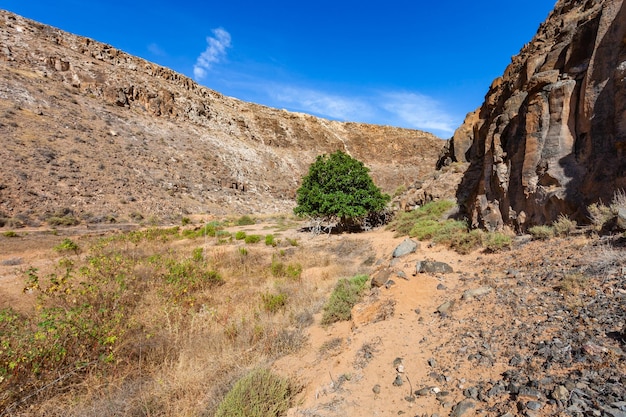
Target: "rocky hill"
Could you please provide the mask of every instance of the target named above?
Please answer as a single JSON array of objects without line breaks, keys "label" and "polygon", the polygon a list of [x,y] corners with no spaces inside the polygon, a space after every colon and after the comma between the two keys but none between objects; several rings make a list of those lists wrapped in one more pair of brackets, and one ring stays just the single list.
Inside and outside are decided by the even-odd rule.
[{"label": "rocky hill", "polygon": [[203,87],[181,74],[127,54],[110,46],[31,21],[5,11],[0,11],[0,125],[2,171],[0,177],[0,217],[12,219],[12,224],[34,224],[53,217],[95,221],[134,219],[178,219],[186,213],[271,212],[289,210],[300,179],[318,154],[344,150],[370,167],[374,181],[388,193],[423,176],[433,168],[443,141],[428,133],[391,127],[338,122],[239,101]]},{"label": "rocky hill", "polygon": [[470,162],[469,167],[457,192],[457,197],[474,225],[495,229],[507,224],[521,228],[553,221],[559,214],[564,213],[579,221],[586,221],[588,214],[585,207],[600,200],[608,203],[616,190],[626,188],[626,125],[623,121],[626,113],[626,7],[621,0],[559,0],[548,18],[540,27],[534,38],[515,56],[502,77],[493,82],[482,107],[467,116],[465,123],[457,130],[448,150],[447,161]]}]

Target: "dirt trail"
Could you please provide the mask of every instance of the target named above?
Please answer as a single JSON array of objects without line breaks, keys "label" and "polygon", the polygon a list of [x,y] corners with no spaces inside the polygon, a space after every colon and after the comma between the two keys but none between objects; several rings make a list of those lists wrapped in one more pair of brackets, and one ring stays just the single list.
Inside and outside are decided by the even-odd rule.
[{"label": "dirt trail", "polygon": [[[446,301],[459,300],[464,290],[479,287],[477,282],[465,282],[463,278],[479,272],[483,261],[475,255],[463,256],[438,246],[430,247],[423,242],[417,252],[399,259],[394,268],[403,272],[409,280],[393,275],[394,286],[373,289],[363,302],[354,308],[352,322],[336,324],[324,329],[316,324],[309,329],[309,346],[298,354],[284,358],[275,365],[278,371],[291,375],[304,386],[298,405],[289,412],[288,416],[369,416],[414,415],[424,412],[449,412],[452,406],[462,400],[462,388],[475,381],[476,372],[471,363],[461,360],[458,353],[449,347],[456,332],[446,329],[464,323],[465,317],[474,311],[473,306],[461,305],[456,308],[453,319],[437,312],[437,308]],[[393,232],[375,231],[360,236],[371,243],[382,263],[387,265],[394,249],[404,239],[393,237]],[[434,260],[448,263],[455,271],[449,274],[415,274],[415,265],[418,260]],[[378,311],[393,306],[393,315],[376,322],[371,321]],[[430,388],[426,395],[415,398],[411,393],[426,387]],[[502,364],[495,364],[488,373],[495,375],[502,372]],[[481,379],[487,377],[482,370]],[[465,304],[480,303],[474,300]]]}]

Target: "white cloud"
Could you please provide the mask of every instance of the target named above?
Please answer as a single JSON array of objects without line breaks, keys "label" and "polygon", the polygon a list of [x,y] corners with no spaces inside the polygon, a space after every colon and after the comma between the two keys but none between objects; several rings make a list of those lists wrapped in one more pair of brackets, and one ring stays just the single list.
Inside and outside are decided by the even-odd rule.
[{"label": "white cloud", "polygon": [[441,104],[431,97],[417,93],[398,92],[382,93],[380,106],[396,118],[400,125],[429,131],[434,130],[447,134],[452,134],[457,123],[452,116],[448,114],[441,108]]},{"label": "white cloud", "polygon": [[274,83],[266,90],[274,107],[283,107],[293,110],[305,112],[337,120],[389,125],[428,131],[443,137],[450,136],[460,121],[445,111],[436,99],[419,93],[366,91],[361,94],[354,96],[343,94],[330,93],[318,90]]},{"label": "white cloud", "polygon": [[148,51],[157,56],[167,56],[167,54],[159,45],[155,43],[152,43],[148,45]]},{"label": "white cloud", "polygon": [[221,28],[212,29],[213,36],[207,37],[207,49],[198,57],[194,66],[194,77],[198,81],[206,77],[208,71],[212,68],[213,64],[220,62],[226,55],[226,51],[231,45],[231,35],[225,30]]},{"label": "white cloud", "polygon": [[289,107],[300,111],[307,112],[334,119],[345,120],[355,120],[371,116],[372,112],[371,106],[360,98],[345,96],[299,87],[274,84],[271,89],[268,89],[268,95],[282,107]]}]

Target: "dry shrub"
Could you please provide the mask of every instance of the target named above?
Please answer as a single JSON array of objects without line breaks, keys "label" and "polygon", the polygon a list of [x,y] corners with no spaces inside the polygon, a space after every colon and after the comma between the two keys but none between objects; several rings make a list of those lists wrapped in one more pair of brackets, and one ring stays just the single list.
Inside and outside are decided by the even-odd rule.
[{"label": "dry shrub", "polygon": [[[177,229],[113,235],[84,250],[89,253],[89,266],[84,259],[76,260],[73,271],[91,271],[90,275],[79,275],[86,282],[94,276],[123,277],[127,280],[128,296],[116,299],[125,306],[123,319],[124,329],[114,343],[112,360],[60,384],[50,386],[11,411],[12,415],[61,415],[90,416],[113,415],[130,416],[213,415],[230,385],[241,376],[242,369],[250,369],[300,349],[307,341],[303,329],[313,323],[313,313],[320,310],[324,298],[333,282],[307,270],[307,263],[312,254],[301,246],[291,248],[284,258],[288,265],[295,265],[293,274],[275,278],[269,273],[276,248],[263,245],[243,250],[236,243],[218,246],[218,236],[211,238],[182,236]],[[195,273],[197,265],[203,265],[203,271],[216,271],[223,280],[223,285],[200,286],[197,282],[185,280],[188,272]],[[286,305],[270,314],[263,310],[262,297],[271,286],[276,293],[286,295]],[[6,387],[6,382],[0,382],[0,392]],[[293,280],[291,275],[302,276]],[[133,310],[128,309],[132,300]]]},{"label": "dry shrub", "polygon": [[569,219],[569,217],[561,214],[553,224],[554,233],[558,236],[568,236],[575,231],[577,226],[577,222],[573,220]]}]

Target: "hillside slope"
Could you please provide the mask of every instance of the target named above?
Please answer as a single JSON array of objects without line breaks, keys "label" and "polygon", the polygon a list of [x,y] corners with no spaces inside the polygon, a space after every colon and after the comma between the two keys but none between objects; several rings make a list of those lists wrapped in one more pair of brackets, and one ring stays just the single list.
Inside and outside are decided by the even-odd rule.
[{"label": "hillside slope", "polygon": [[338,122],[239,101],[198,85],[187,77],[90,39],[69,34],[0,10],[0,157],[4,161],[0,181],[0,217],[10,217],[28,224],[65,213],[91,221],[134,218],[178,218],[186,213],[269,212],[290,209],[299,180],[318,154],[343,149],[369,166],[376,183],[388,192],[429,172],[434,165],[443,142],[430,133],[393,127]]}]

